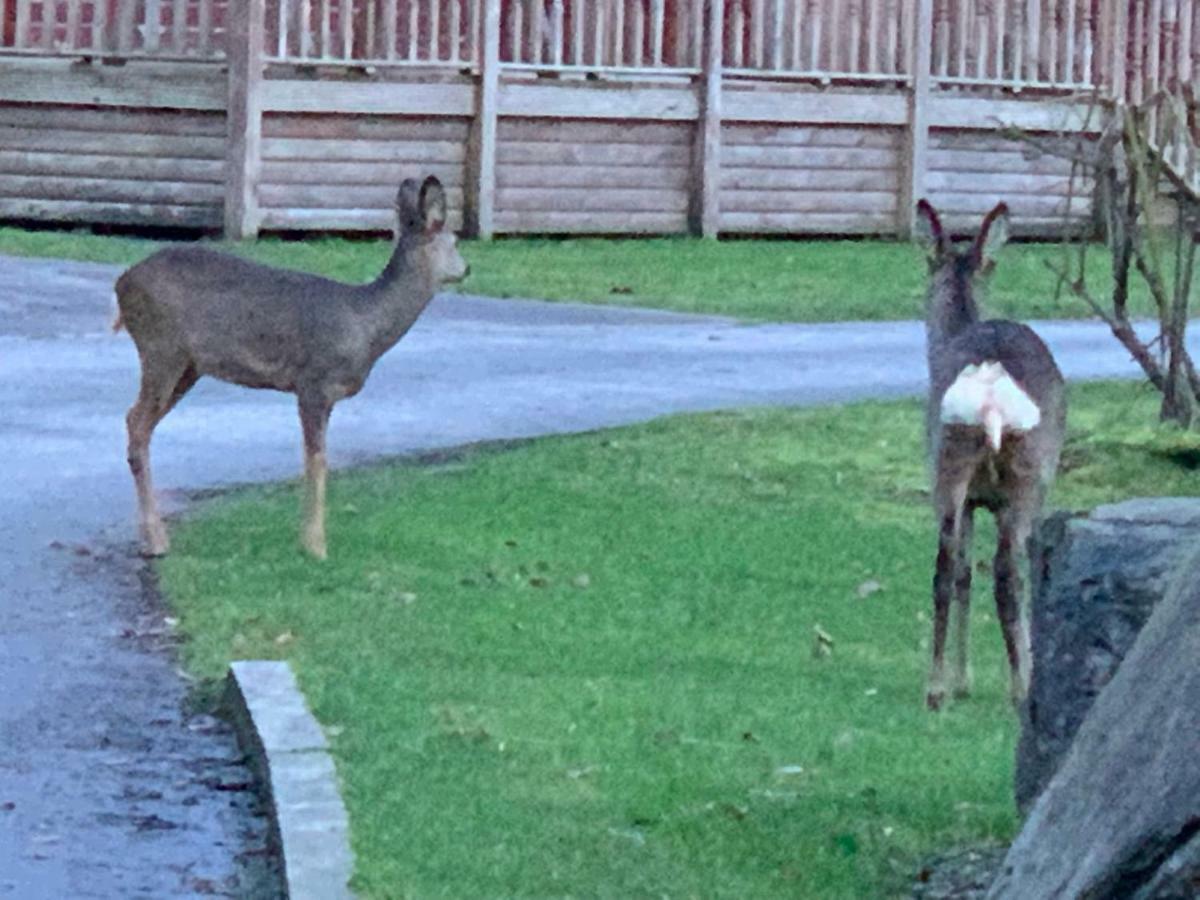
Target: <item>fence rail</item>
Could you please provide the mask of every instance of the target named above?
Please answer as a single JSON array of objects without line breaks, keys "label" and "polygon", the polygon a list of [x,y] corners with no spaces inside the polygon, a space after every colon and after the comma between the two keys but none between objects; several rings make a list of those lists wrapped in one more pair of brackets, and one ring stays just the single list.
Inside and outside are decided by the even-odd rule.
[{"label": "fence rail", "polygon": [[[721,66],[726,76],[832,82],[912,82],[915,45],[928,40],[931,84],[943,87],[1073,91],[1099,89],[1140,103],[1160,88],[1192,82],[1200,76],[1200,0],[933,0],[927,35],[917,35],[919,0],[726,0],[720,20]],[[479,70],[483,10],[490,1],[500,5],[499,65],[544,74],[603,73],[696,75],[702,70],[709,0],[266,0],[265,9],[266,59],[275,62],[437,67]],[[0,0],[0,54],[215,59],[224,56],[230,0]]]}]

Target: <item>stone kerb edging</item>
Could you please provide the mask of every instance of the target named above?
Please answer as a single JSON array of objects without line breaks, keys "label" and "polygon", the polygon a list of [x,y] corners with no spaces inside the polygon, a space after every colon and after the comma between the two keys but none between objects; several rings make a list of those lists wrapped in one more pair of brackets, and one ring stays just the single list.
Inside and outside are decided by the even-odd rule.
[{"label": "stone kerb edging", "polygon": [[242,746],[265,789],[273,836],[282,857],[286,893],[290,900],[341,900],[354,897],[347,884],[353,870],[353,855],[350,848],[348,822],[326,736],[306,705],[289,663],[274,661],[238,661],[231,664],[227,685],[226,699]]}]

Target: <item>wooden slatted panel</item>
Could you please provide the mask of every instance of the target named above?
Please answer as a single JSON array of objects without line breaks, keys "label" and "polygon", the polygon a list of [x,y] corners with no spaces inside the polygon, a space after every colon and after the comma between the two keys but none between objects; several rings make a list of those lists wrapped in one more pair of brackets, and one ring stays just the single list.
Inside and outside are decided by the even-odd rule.
[{"label": "wooden slatted panel", "polygon": [[665,123],[508,119],[498,123],[496,230],[511,233],[565,232],[570,233],[669,233],[686,231],[693,130],[687,123]]},{"label": "wooden slatted panel", "polygon": [[89,108],[53,105],[0,105],[0,130],[6,134],[0,149],[0,216],[40,220],[149,225],[179,225],[212,228],[220,224],[223,196],[225,122],[220,113],[136,112],[120,108]]},{"label": "wooden slatted panel", "polygon": [[436,175],[446,188],[451,226],[461,228],[469,119],[425,117],[269,114],[264,118],[260,199],[265,224],[268,228],[307,230],[333,229],[387,231],[393,226],[395,192],[401,180]]},{"label": "wooden slatted panel", "polygon": [[[1024,142],[1013,141],[985,132],[935,130],[931,132],[926,183],[930,200],[937,207],[949,228],[977,228],[979,219],[1002,200],[1011,207],[1014,229],[1017,233],[1040,234],[1061,230],[1071,188],[1071,163],[1065,155],[1041,153]],[[1076,182],[1071,209],[1073,221],[1082,225],[1090,215],[1091,184],[1081,180]]]},{"label": "wooden slatted panel", "polygon": [[722,136],[721,201],[721,229],[726,231],[756,233],[843,233],[874,234],[894,229],[899,195],[899,168],[902,139],[900,128],[811,126],[725,125]]}]

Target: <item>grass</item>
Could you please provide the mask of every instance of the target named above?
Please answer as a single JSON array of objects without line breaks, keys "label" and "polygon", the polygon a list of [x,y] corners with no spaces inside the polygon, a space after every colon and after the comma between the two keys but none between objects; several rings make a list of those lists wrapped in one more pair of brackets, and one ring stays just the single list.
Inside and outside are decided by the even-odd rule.
[{"label": "grass", "polygon": [[[892,320],[922,318],[925,266],[919,251],[908,244],[879,240],[801,241],[745,240],[707,242],[684,237],[632,240],[582,239],[509,239],[486,242],[464,241],[462,247],[474,271],[461,290],[487,295],[664,308],[684,312],[714,313],[755,320],[792,321]],[[1063,253],[1058,245],[1017,243],[1004,250],[987,299],[991,315],[1019,318],[1083,318],[1089,314],[1083,304],[1069,297],[1056,298],[1052,276],[1044,264]],[[379,271],[389,250],[388,242],[324,238],[296,242],[270,238],[229,248],[258,260],[353,281],[368,280]],[[32,231],[0,227],[0,254],[59,257],[131,265],[160,245],[150,241],[77,232]],[[1110,274],[1102,249],[1090,254],[1089,284],[1102,296]],[[1143,316],[1153,312],[1141,284],[1136,282],[1131,310]]]},{"label": "grass", "polygon": [[[981,575],[973,631],[977,695],[934,716],[922,709],[933,542],[916,402],[834,409],[749,411],[665,419],[626,429],[474,450],[432,464],[397,463],[338,475],[331,481],[329,563],[310,563],[296,551],[298,495],[294,484],[249,489],[205,504],[175,529],[175,551],[160,566],[161,583],[182,624],[186,665],[202,679],[216,680],[233,657],[289,658],[319,719],[334,732],[333,749],[349,805],[361,896],[667,896],[857,898],[902,895],[922,855],[951,845],[1009,839],[1015,828],[1010,782],[1016,723],[1006,700],[1000,635]],[[1129,430],[1129,423],[1153,421],[1154,395],[1132,384],[1081,386],[1072,391],[1072,429],[1054,504],[1080,508],[1133,495],[1196,494],[1196,437],[1166,429]],[[813,654],[817,626],[834,639],[831,656]]]}]

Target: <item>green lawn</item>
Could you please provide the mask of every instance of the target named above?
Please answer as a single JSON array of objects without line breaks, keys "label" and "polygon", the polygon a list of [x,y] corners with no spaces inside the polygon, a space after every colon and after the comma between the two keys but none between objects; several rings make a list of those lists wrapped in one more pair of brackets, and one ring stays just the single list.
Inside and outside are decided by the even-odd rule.
[{"label": "green lawn", "polygon": [[[746,240],[711,242],[685,238],[629,240],[585,239],[507,239],[490,242],[462,242],[473,273],[461,290],[498,297],[524,297],[665,308],[679,311],[716,313],[749,319],[788,321],[887,320],[921,318],[926,272],[922,254],[911,245],[884,240],[804,241]],[[1061,258],[1061,247],[1047,244],[1012,244],[1003,251],[987,305],[991,315],[1021,318],[1086,317],[1087,309],[1073,298],[1055,299],[1054,279],[1044,262]],[[301,243],[271,239],[233,247],[236,251],[268,263],[311,271],[350,281],[368,280],[381,269],[389,249],[388,242],[316,238]],[[0,253],[70,258],[126,264],[139,260],[159,245],[145,240],[98,236],[82,232],[28,231],[0,227]],[[1091,254],[1090,282],[1101,297],[1109,276],[1103,251]],[[1138,283],[1132,308],[1141,315],[1152,312]]]},{"label": "green lawn", "polygon": [[[182,624],[186,666],[211,684],[235,657],[289,658],[332,743],[349,807],[358,868],[354,884],[364,897],[653,896],[863,898],[901,895],[922,855],[952,845],[1010,838],[1016,821],[1010,796],[1015,720],[1007,701],[1000,634],[981,574],[973,630],[977,695],[935,716],[922,708],[934,535],[926,498],[918,403],[905,402],[813,410],[750,411],[670,418],[619,430],[483,449],[422,465],[404,462],[336,475],[330,484],[330,561],[315,564],[298,553],[296,485],[257,487],[205,503],[175,529],[175,551],[159,565],[162,585]],[[1155,396],[1137,386],[1087,385],[1072,390],[1072,429],[1054,504],[1076,508],[1133,495],[1198,493],[1195,474],[1177,461],[1195,461],[1197,438],[1167,429],[1129,427],[1154,420]],[[831,656],[813,655],[817,626],[835,640]]]}]

